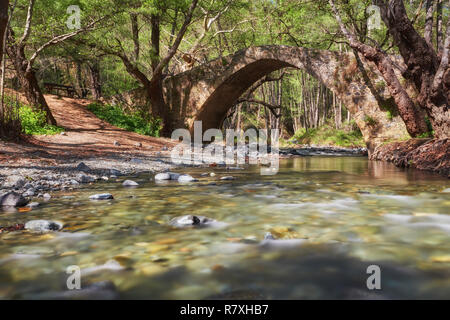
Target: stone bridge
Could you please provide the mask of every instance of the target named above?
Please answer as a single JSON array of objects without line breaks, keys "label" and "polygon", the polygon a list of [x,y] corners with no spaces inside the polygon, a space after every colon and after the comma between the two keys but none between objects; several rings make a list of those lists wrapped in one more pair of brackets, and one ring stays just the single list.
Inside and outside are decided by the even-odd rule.
[{"label": "stone bridge", "polygon": [[259,79],[277,70],[285,68],[294,68],[303,70],[318,79],[328,88],[333,91],[351,113],[362,132],[366,143],[371,151],[378,144],[384,141],[398,139],[408,136],[404,123],[396,112],[395,104],[387,91],[385,84],[375,66],[352,53],[346,53],[287,46],[258,46],[242,50],[233,55],[215,60],[195,67],[190,70],[165,79],[164,85],[166,101],[171,110],[171,128],[192,128],[194,121],[202,120],[204,130],[211,128],[220,128],[226,116],[227,112],[244,93]]}]

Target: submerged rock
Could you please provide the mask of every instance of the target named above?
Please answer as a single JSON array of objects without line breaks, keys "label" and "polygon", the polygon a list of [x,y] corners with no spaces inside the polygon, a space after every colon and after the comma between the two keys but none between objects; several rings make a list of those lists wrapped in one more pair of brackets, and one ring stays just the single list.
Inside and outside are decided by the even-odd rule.
[{"label": "submerged rock", "polygon": [[139,186],[139,184],[134,181],[130,180],[125,180],[122,185],[125,186],[130,187],[135,186]]},{"label": "submerged rock", "polygon": [[221,177],[220,180],[226,181],[235,180],[235,177],[231,176],[223,176],[225,177]]},{"label": "submerged rock", "polygon": [[112,195],[108,193],[103,193],[105,194],[98,194],[90,196],[89,199],[94,200],[109,200],[114,199],[113,195]]},{"label": "submerged rock", "polygon": [[186,215],[185,216],[177,217],[172,219],[169,223],[172,226],[180,228],[195,226],[196,227],[204,227],[212,225],[216,223],[217,221],[204,216]]},{"label": "submerged rock", "polygon": [[178,182],[183,183],[190,182],[194,182],[198,181],[198,180],[189,175],[185,174],[187,175],[183,175],[179,176],[178,181]]},{"label": "submerged rock", "polygon": [[21,207],[25,206],[28,202],[23,196],[15,192],[7,192],[9,193],[1,194],[0,197],[0,206],[17,207]]},{"label": "submerged rock", "polygon": [[171,178],[170,173],[166,172],[167,173],[159,173],[156,175],[155,175],[154,179],[157,180],[161,181],[164,180],[171,180]]},{"label": "submerged rock", "polygon": [[36,202],[31,202],[33,203],[30,203],[26,206],[33,209],[34,208],[36,208],[40,206],[40,203]]},{"label": "submerged rock", "polygon": [[45,232],[54,231],[58,231],[62,229],[63,225],[61,222],[57,222],[44,220],[31,220],[25,224],[25,229],[28,230],[35,232],[41,232],[41,233]]}]

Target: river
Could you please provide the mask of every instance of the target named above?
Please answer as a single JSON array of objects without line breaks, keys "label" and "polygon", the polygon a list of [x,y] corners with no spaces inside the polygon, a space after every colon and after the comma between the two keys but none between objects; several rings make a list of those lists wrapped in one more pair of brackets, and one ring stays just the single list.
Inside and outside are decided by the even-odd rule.
[{"label": "river", "polygon": [[[34,219],[44,219],[64,222],[62,232],[39,234],[23,231],[0,234],[0,299],[82,298],[165,299],[242,298],[271,299],[389,299],[404,298],[450,298],[450,193],[442,192],[450,186],[448,179],[418,171],[401,169],[386,163],[369,161],[364,157],[301,157],[281,161],[279,174],[261,177],[259,167],[247,167],[243,170],[226,171],[222,168],[190,168],[182,171],[199,178],[197,183],[181,184],[177,182],[155,183],[149,173],[130,178],[141,184],[136,188],[124,188],[120,182],[105,182],[71,193],[59,193],[39,208],[29,212],[5,212],[0,215],[0,225],[10,225]],[[171,218],[187,214],[206,216],[227,224],[217,228],[199,228],[177,229],[167,225]],[[81,270],[81,290],[67,290],[68,266],[78,266]],[[381,290],[367,288],[368,266],[379,266]],[[109,191],[116,199],[109,201],[89,201],[89,195]],[[233,175],[237,180],[221,181],[219,177]],[[263,241],[269,231],[276,240]],[[200,177],[204,172],[214,172],[216,176]]]}]

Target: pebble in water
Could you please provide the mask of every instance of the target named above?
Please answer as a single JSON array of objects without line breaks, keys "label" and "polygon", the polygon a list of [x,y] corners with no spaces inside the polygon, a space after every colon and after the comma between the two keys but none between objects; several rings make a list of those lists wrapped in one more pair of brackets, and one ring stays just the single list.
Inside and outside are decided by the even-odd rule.
[{"label": "pebble in water", "polygon": [[166,180],[170,180],[171,178],[170,173],[166,172],[167,173],[160,173],[156,175],[155,175],[154,179],[158,181]]},{"label": "pebble in water", "polygon": [[179,175],[178,182],[183,183],[190,182],[194,182],[198,181],[198,180],[189,175],[181,175],[180,177]]},{"label": "pebble in water", "polygon": [[139,184],[134,181],[130,180],[125,180],[122,185],[125,186],[129,187],[138,186]]},{"label": "pebble in water", "polygon": [[31,220],[25,224],[25,229],[28,230],[35,232],[42,232],[40,233],[52,231],[57,231],[62,229],[63,225],[61,222],[57,222],[44,220]]},{"label": "pebble in water", "polygon": [[181,228],[185,227],[196,226],[196,227],[207,226],[217,221],[214,220],[203,216],[188,215],[184,215],[186,216],[177,217],[172,219],[169,223],[172,226]]},{"label": "pebble in water", "polygon": [[235,180],[235,177],[231,176],[223,176],[225,177],[221,177],[220,180],[226,181]]},{"label": "pebble in water", "polygon": [[103,193],[105,194],[98,194],[90,196],[89,199],[94,200],[107,200],[114,199],[114,198],[111,194],[107,193]]}]

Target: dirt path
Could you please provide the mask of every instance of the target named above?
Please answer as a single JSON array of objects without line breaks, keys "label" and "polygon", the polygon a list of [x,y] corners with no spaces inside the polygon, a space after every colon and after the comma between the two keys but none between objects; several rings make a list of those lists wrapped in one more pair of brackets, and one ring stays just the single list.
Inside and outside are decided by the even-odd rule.
[{"label": "dirt path", "polygon": [[[174,144],[168,139],[149,137],[126,131],[113,126],[99,119],[85,107],[92,102],[88,100],[65,98],[59,98],[53,95],[46,95],[47,102],[59,126],[65,128],[65,135],[37,136],[30,137],[25,141],[19,144],[0,141],[0,164],[19,165],[24,162],[28,163],[33,162],[47,163],[55,165],[63,161],[96,157],[123,158],[143,157],[150,156],[154,157],[158,152],[167,153],[164,147],[170,148]],[[114,146],[116,140],[121,146]],[[143,147],[137,147],[140,142]]]}]

